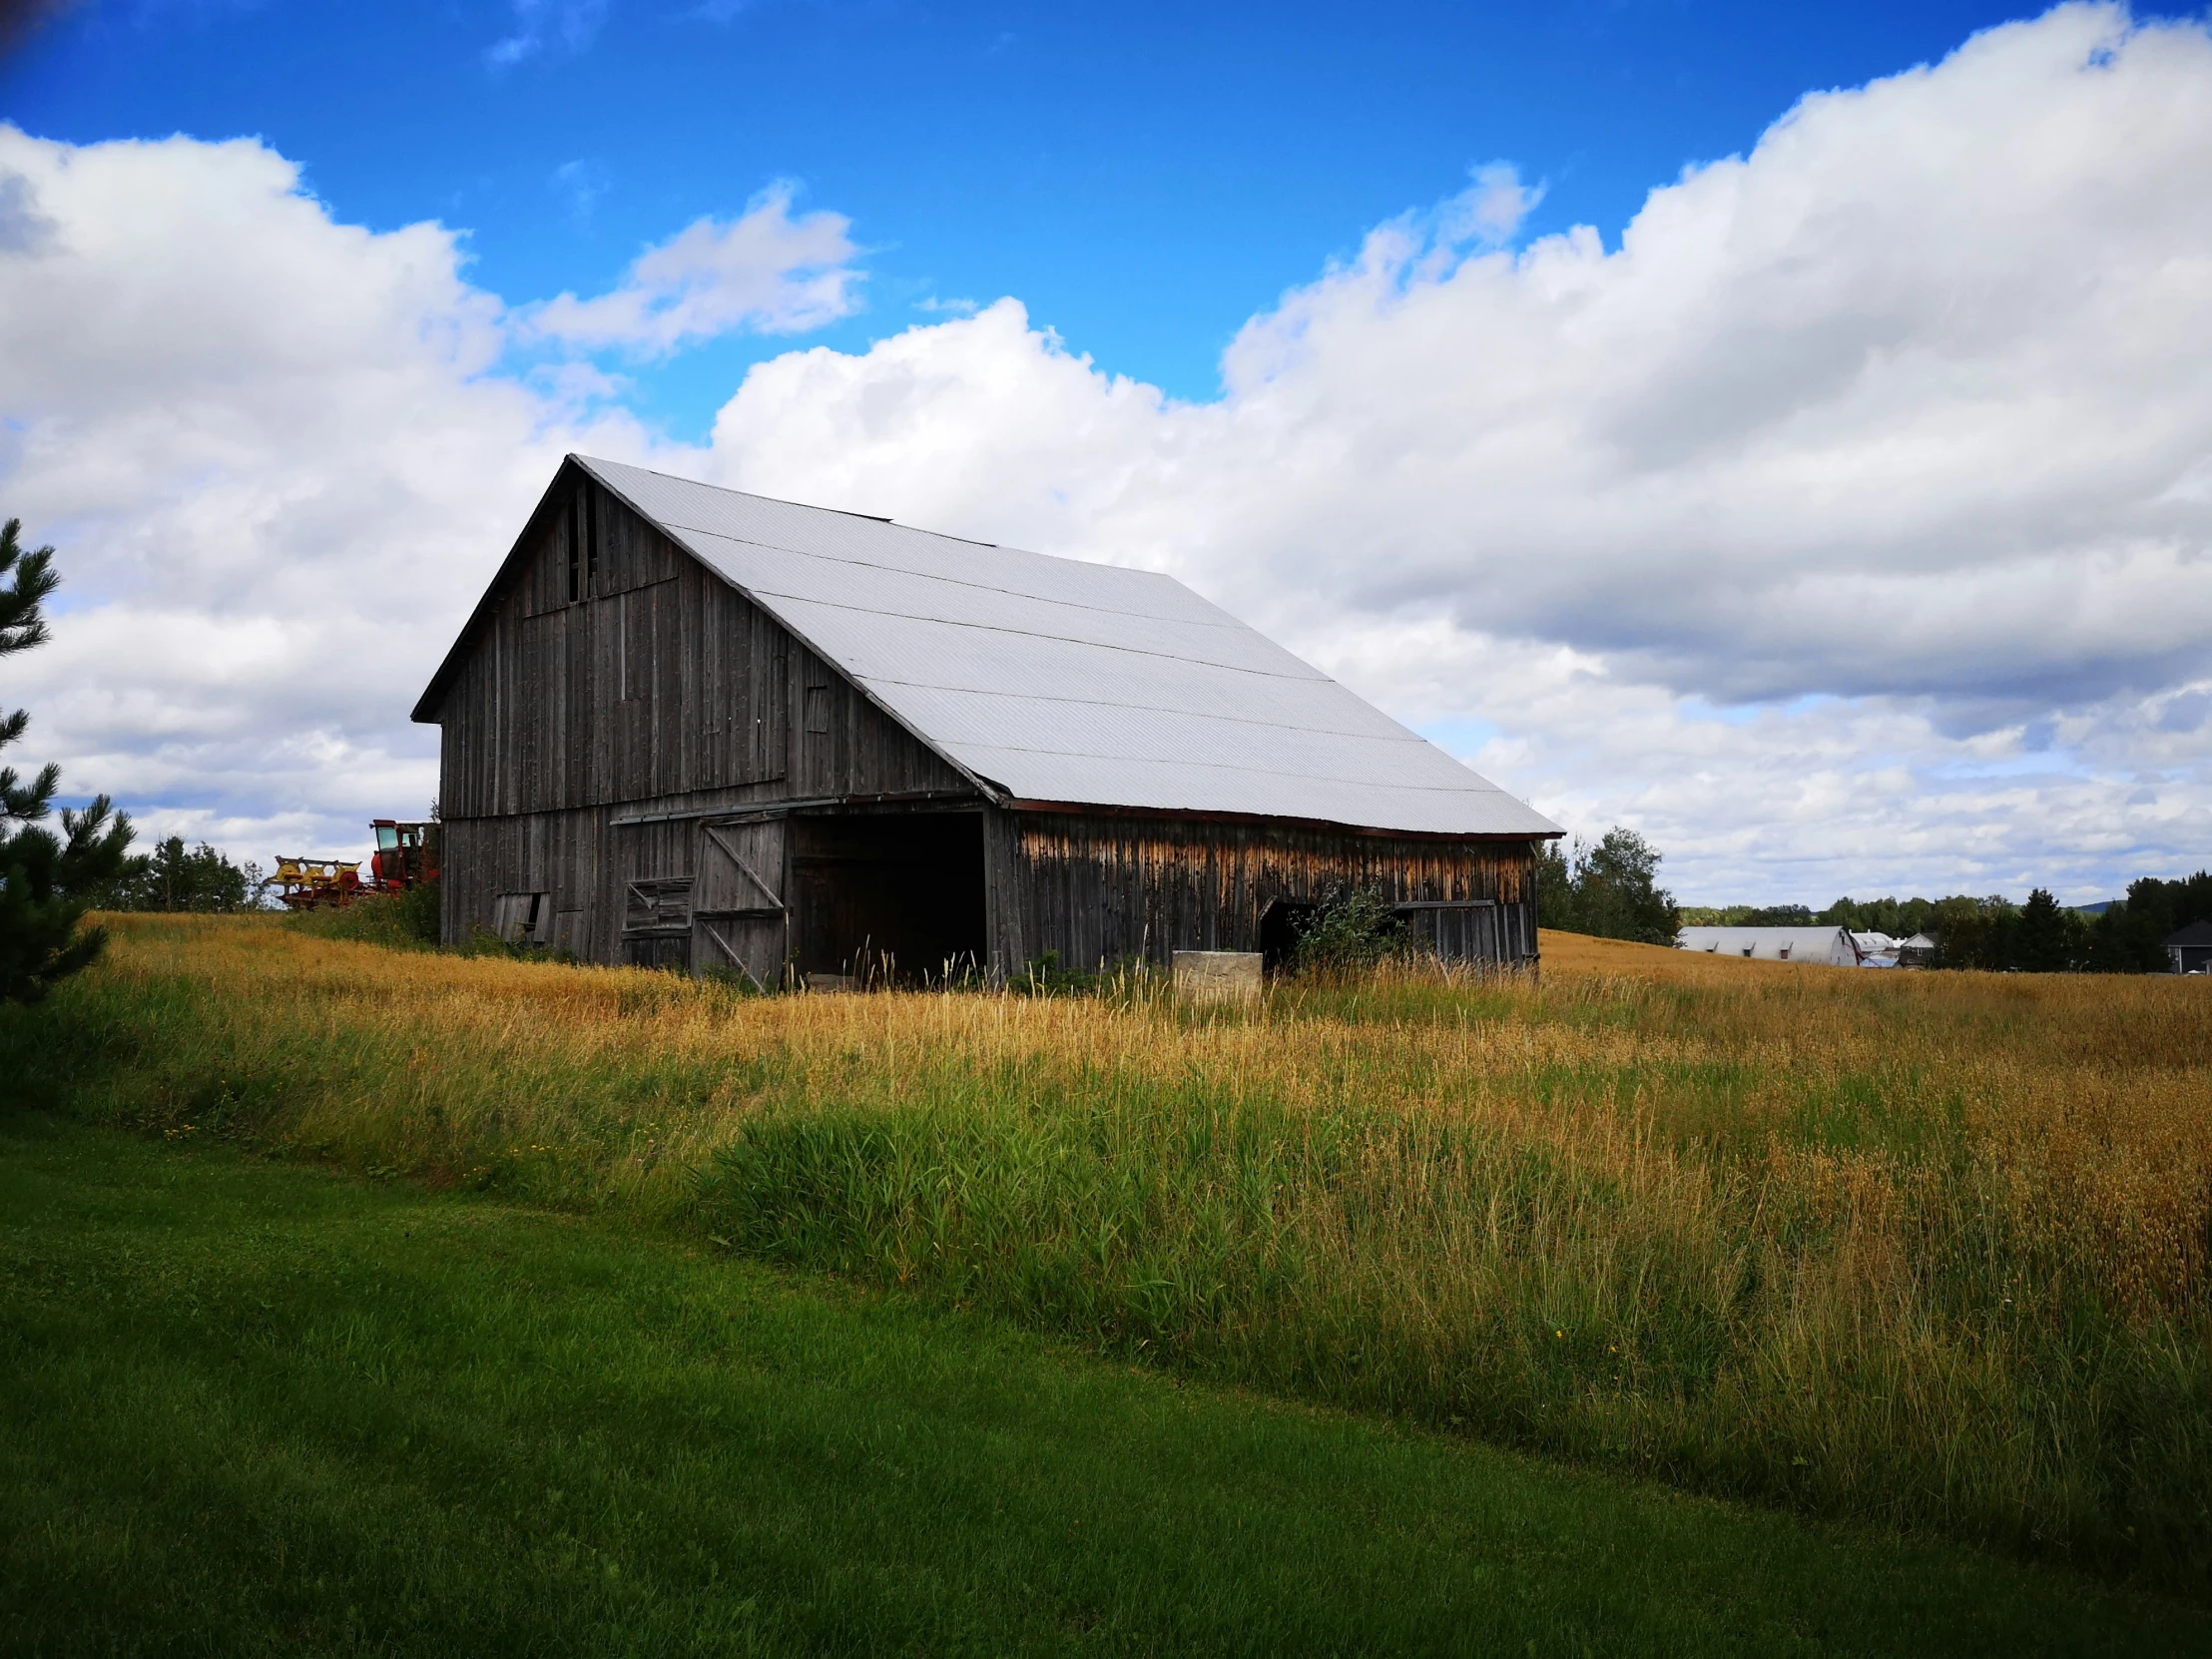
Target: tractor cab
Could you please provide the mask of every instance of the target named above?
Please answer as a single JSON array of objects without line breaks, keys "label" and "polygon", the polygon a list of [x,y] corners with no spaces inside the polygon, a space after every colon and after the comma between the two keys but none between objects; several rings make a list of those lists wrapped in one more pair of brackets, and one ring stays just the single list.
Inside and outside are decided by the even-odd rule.
[{"label": "tractor cab", "polygon": [[439,826],[435,822],[421,823],[379,820],[372,822],[376,849],[371,860],[371,885],[377,890],[395,892],[438,878]]}]

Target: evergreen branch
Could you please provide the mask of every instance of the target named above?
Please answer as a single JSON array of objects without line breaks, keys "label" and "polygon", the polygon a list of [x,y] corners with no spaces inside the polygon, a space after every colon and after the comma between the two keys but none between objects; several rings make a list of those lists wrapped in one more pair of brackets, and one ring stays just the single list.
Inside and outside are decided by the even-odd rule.
[{"label": "evergreen branch", "polygon": [[48,763],[27,786],[20,785],[14,768],[0,768],[0,819],[26,823],[43,819],[49,812],[52,798],[58,788],[60,773],[58,765]]},{"label": "evergreen branch", "polygon": [[0,656],[11,655],[47,642],[48,634],[42,603],[58,588],[60,578],[50,565],[55,550],[49,545],[26,553],[20,547],[20,520],[11,518],[0,526],[0,577],[8,584],[0,589]]}]

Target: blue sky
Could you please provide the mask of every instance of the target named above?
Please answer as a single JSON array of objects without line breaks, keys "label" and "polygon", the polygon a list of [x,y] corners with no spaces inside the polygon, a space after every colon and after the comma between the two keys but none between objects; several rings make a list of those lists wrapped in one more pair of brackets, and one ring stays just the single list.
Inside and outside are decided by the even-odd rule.
[{"label": "blue sky", "polygon": [[[525,6],[413,0],[342,6],[295,0],[87,0],[3,71],[0,108],[27,131],[80,144],[125,137],[256,135],[304,168],[306,184],[347,221],[386,230],[428,218],[469,230],[473,279],[512,300],[606,289],[640,248],[703,215],[733,215],[775,179],[850,218],[869,273],[863,311],[808,339],[847,349],[917,320],[916,301],[1021,296],[1033,317],[1102,365],[1192,399],[1216,393],[1220,351],[1245,320],[1385,219],[1448,197],[1475,165],[1506,158],[1543,191],[1529,235],[1586,223],[1615,238],[1651,190],[1691,163],[1743,152],[1804,91],[1855,84],[1941,56],[1974,30],[2019,14],[1999,6],[1945,3],[1786,6],[1572,1],[1556,5],[917,5],[888,0],[762,0],[736,5],[634,0]],[[697,436],[745,367],[790,342],[753,335],[716,341],[634,376],[634,405],[679,435]]]},{"label": "blue sky", "polygon": [[1975,5],[933,6],[830,0],[77,0],[0,66],[0,496],[60,557],[68,586],[52,646],[10,664],[7,690],[74,791],[111,790],[150,830],[204,836],[246,855],[346,849],[371,818],[422,812],[436,788],[435,735],[405,715],[564,450],[1005,543],[1171,571],[1580,834],[1624,823],[1652,836],[1685,902],[2052,887],[2074,902],[2212,862],[2212,26],[2107,2],[2016,12]]}]

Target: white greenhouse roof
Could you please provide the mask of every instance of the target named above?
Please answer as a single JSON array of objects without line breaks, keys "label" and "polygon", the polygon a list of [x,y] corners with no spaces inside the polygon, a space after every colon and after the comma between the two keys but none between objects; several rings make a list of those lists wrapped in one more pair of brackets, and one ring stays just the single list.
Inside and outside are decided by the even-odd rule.
[{"label": "white greenhouse roof", "polygon": [[1456,834],[1544,836],[1561,832],[1535,811],[1167,575],[995,547],[847,513],[787,503],[579,455],[579,464],[867,691],[894,718],[960,769],[1016,801],[1300,819],[1388,830]]},{"label": "white greenhouse roof", "polygon": [[1839,926],[1691,926],[1682,928],[1677,937],[1677,947],[1689,951],[1764,960],[1778,960],[1846,966],[1857,966],[1861,957],[1851,934]]}]

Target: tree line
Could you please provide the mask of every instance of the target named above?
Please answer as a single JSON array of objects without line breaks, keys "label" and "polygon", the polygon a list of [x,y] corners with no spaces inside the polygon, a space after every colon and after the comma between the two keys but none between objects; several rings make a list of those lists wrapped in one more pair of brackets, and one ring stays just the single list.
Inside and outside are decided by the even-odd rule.
[{"label": "tree line", "polygon": [[2060,905],[2049,890],[2037,887],[2018,904],[2002,895],[1858,899],[1843,897],[1818,913],[1805,905],[1732,906],[1685,910],[1683,920],[1692,925],[1775,926],[1837,925],[1855,932],[1878,931],[1900,939],[1923,933],[1936,942],[1931,965],[1998,971],[2147,973],[2167,971],[2170,962],[2162,940],[2192,921],[2212,918],[2212,870],[2180,878],[2142,877],[2129,883],[2125,896],[2095,915]]},{"label": "tree line", "polygon": [[251,859],[241,866],[205,840],[190,847],[181,836],[172,836],[158,842],[151,852],[127,858],[115,877],[91,891],[92,907],[104,911],[164,911],[229,912],[261,907],[264,888],[263,870]]}]

